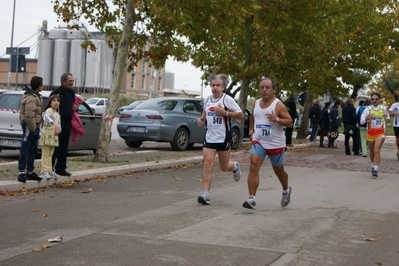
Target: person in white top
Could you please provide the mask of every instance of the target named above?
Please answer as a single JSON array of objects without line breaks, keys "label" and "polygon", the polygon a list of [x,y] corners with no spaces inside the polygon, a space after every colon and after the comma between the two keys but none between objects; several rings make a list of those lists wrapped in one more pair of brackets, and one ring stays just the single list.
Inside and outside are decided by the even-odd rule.
[{"label": "person in white top", "polygon": [[396,138],[397,154],[397,158],[399,162],[399,102],[395,102],[397,103],[392,104],[390,108],[389,109],[389,113],[393,118],[393,125],[394,133]]},{"label": "person in white top", "polygon": [[259,182],[259,170],[267,154],[268,155],[274,171],[278,178],[283,188],[283,193],[281,203],[281,207],[286,207],[290,202],[290,198],[292,190],[288,183],[288,175],[284,169],[284,158],[286,146],[285,141],[285,135],[283,127],[292,127],[293,122],[289,113],[285,105],[275,97],[276,84],[271,78],[265,78],[260,82],[261,99],[255,100],[250,118],[249,135],[252,141],[252,146],[250,154],[250,170],[247,182],[248,183],[249,197],[243,204],[243,208],[256,209],[256,203],[255,198]]},{"label": "person in white top", "polygon": [[218,75],[212,75],[210,78],[212,89],[212,95],[208,97],[204,100],[204,110],[201,116],[197,121],[199,127],[206,125],[203,147],[203,161],[204,165],[202,174],[203,194],[198,197],[198,203],[205,205],[210,205],[210,188],[212,180],[211,174],[214,164],[216,153],[218,156],[220,169],[224,172],[233,171],[233,176],[235,181],[239,181],[241,174],[239,163],[235,161],[230,161],[231,141],[232,141],[231,130],[231,119],[239,119],[243,118],[242,110],[231,96],[225,94],[224,91],[228,83],[228,77],[222,73]]}]

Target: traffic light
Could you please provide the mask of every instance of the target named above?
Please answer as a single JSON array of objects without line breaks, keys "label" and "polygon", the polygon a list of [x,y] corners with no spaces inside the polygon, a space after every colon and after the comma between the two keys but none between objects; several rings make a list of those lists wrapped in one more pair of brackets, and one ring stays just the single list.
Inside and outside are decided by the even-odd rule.
[{"label": "traffic light", "polygon": [[18,55],[18,71],[17,70],[17,58],[16,60],[17,55],[11,55],[11,72],[22,72],[26,72],[26,62],[25,55]]}]

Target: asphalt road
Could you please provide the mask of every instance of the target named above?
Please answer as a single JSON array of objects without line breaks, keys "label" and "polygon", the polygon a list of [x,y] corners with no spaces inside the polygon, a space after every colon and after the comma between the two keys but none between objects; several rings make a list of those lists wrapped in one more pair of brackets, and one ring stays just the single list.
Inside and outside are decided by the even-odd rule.
[{"label": "asphalt road", "polygon": [[[116,176],[59,187],[50,187],[15,196],[0,196],[0,265],[214,265],[293,265],[324,265],[353,266],[376,265],[393,266],[399,264],[399,185],[397,161],[392,158],[393,148],[387,145],[383,152],[383,165],[389,165],[393,172],[383,169],[378,179],[372,179],[368,169],[369,159],[358,156],[346,156],[341,149],[322,149],[314,148],[286,153],[286,168],[293,190],[290,206],[281,209],[281,187],[267,159],[262,167],[260,184],[257,195],[257,211],[243,209],[242,204],[247,197],[246,177],[249,169],[248,154],[242,152],[234,155],[241,163],[243,178],[235,183],[231,173],[223,173],[216,167],[213,171],[213,181],[211,193],[212,206],[204,206],[197,203],[197,197],[202,191],[200,179],[202,165],[167,168],[162,170],[137,172],[131,175]],[[62,243],[46,243],[46,239],[63,236]],[[52,246],[47,249],[43,244]]]}]

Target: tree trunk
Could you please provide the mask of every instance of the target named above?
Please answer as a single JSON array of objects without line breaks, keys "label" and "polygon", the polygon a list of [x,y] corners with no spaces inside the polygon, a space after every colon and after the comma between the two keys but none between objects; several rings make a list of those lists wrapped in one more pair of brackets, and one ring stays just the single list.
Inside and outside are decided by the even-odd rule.
[{"label": "tree trunk", "polygon": [[102,126],[101,129],[96,153],[94,157],[94,162],[106,162],[108,153],[109,145],[111,138],[111,132],[113,119],[115,114],[123,77],[125,71],[126,65],[126,60],[130,42],[131,42],[132,38],[134,22],[134,11],[133,4],[136,0],[127,0],[126,9],[125,23],[123,28],[122,35],[117,51],[117,56],[115,65],[115,69],[113,77],[113,82],[112,87],[110,93],[109,100],[107,104],[106,111],[103,116]]},{"label": "tree trunk", "polygon": [[306,139],[306,133],[308,129],[309,125],[309,110],[313,103],[313,96],[309,90],[307,90],[307,95],[306,99],[303,113],[300,124],[299,128],[297,131],[297,139]]}]

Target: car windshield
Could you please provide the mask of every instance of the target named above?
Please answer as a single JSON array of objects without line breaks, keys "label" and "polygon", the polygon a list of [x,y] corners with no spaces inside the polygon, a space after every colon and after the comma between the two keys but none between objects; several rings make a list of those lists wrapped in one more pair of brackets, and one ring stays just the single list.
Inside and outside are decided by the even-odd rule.
[{"label": "car windshield", "polygon": [[89,104],[93,104],[97,103],[98,99],[94,98],[91,98],[85,101]]},{"label": "car windshield", "polygon": [[173,110],[177,103],[177,101],[172,99],[166,99],[162,100],[156,99],[158,100],[149,100],[142,103],[137,107],[134,109],[142,109],[161,110]]}]

